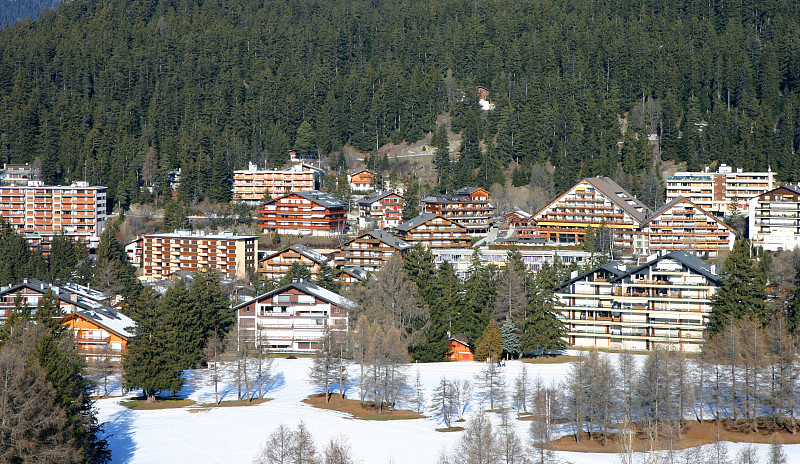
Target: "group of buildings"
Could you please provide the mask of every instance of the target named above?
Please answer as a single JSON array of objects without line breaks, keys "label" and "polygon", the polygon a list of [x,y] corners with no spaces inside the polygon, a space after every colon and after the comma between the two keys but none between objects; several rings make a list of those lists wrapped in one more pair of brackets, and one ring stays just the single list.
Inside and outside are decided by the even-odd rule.
[{"label": "group of buildings", "polygon": [[[646,349],[661,343],[691,350],[698,348],[720,280],[719,272],[705,261],[719,259],[732,248],[737,232],[723,221],[728,214],[748,214],[750,240],[768,250],[792,249],[800,244],[800,190],[790,186],[775,187],[774,172],[744,172],[721,165],[716,172],[679,172],[666,178],[666,203],[654,211],[608,177],[584,178],[536,213],[516,211],[500,217],[485,188],[472,187],[422,198],[419,216],[403,221],[404,188],[385,185],[378,175],[365,169],[348,175],[350,190],[358,195],[351,203],[319,190],[323,171],[299,161],[287,169],[269,170],[252,165],[233,174],[233,200],[258,206],[256,224],[262,234],[343,238],[338,246],[322,249],[296,244],[274,251],[259,250],[259,236],[183,231],[145,235],[125,245],[130,260],[141,267],[141,279],[150,283],[178,273],[210,268],[232,278],[244,278],[253,271],[278,282],[296,262],[307,267],[314,279],[324,267],[332,268],[342,284],[349,285],[380,269],[394,253],[406,254],[417,243],[430,249],[438,266],[447,260],[461,277],[467,278],[473,256],[502,267],[512,246],[519,251],[527,268],[534,273],[544,264],[557,262],[585,264],[593,253],[581,245],[590,238],[616,261],[573,277],[558,290],[559,313],[567,326],[570,345]],[[45,248],[60,233],[91,245],[98,241],[106,220],[106,188],[79,183],[50,188],[27,176],[24,168],[7,170],[15,177],[0,188],[0,215],[33,243]],[[243,331],[275,349],[311,353],[325,327],[346,328],[348,301],[309,282],[296,282],[235,306]],[[99,303],[85,303],[88,297],[69,297],[60,289],[56,291],[82,324],[98,324],[102,340],[126,335],[114,318],[122,315]],[[27,283],[13,292],[0,293],[6,305],[20,292],[36,292],[47,284]]]}]

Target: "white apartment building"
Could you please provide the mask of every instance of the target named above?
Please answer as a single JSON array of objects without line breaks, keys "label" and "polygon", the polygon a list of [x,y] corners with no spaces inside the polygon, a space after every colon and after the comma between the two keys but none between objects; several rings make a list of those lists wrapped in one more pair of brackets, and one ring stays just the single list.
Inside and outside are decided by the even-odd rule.
[{"label": "white apartment building", "polygon": [[752,198],[774,188],[775,173],[770,170],[766,172],[745,172],[741,169],[735,170],[725,164],[721,164],[716,172],[709,172],[707,167],[704,172],[677,172],[666,179],[666,201],[669,202],[683,196],[706,211],[719,216],[733,212],[734,208],[744,213],[747,208],[748,201]]},{"label": "white apartment building", "polygon": [[793,186],[782,186],[752,198],[749,203],[749,237],[753,246],[759,246],[769,251],[792,250],[800,245],[800,189]]}]

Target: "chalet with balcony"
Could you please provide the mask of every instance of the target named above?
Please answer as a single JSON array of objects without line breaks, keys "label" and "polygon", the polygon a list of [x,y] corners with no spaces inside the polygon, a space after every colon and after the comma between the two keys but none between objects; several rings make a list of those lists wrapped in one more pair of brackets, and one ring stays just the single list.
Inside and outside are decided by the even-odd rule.
[{"label": "chalet with balcony", "polygon": [[361,170],[348,175],[348,180],[351,191],[356,192],[368,192],[376,190],[376,185],[378,184],[380,176],[366,169]]},{"label": "chalet with balcony", "polygon": [[433,195],[423,199],[424,212],[431,213],[437,213],[466,227],[471,235],[480,235],[488,233],[496,208],[489,201],[489,192],[484,189],[476,187],[466,187],[456,191],[451,195]]},{"label": "chalet with balcony", "polygon": [[555,309],[568,331],[567,341],[571,346],[616,349],[651,350],[656,346],[687,351],[699,351],[703,343],[712,307],[713,298],[721,284],[721,280],[714,266],[685,251],[675,251],[652,259],[635,269],[614,261],[568,280],[555,293],[558,303]]},{"label": "chalet with balcony", "polygon": [[437,248],[449,248],[470,247],[471,239],[468,229],[457,222],[446,218],[442,215],[437,213],[424,213],[399,225],[396,229],[399,236],[406,242],[412,245],[419,244],[432,249]]},{"label": "chalet with balcony", "polygon": [[782,186],[763,193],[750,200],[749,205],[749,237],[753,246],[759,246],[769,251],[792,250],[800,246],[800,188],[793,186]]},{"label": "chalet with balcony", "polygon": [[308,269],[315,280],[320,271],[320,267],[330,261],[330,257],[301,244],[295,244],[267,256],[259,261],[258,270],[267,280],[280,280],[289,270],[293,263],[305,265]]},{"label": "chalet with balcony", "polygon": [[346,233],[347,225],[347,204],[332,195],[316,191],[296,192],[265,202],[258,211],[258,226],[264,234],[271,234],[317,236],[331,236]]},{"label": "chalet with balcony", "polygon": [[313,354],[320,346],[320,342],[326,329],[346,335],[348,324],[348,311],[354,306],[353,302],[337,294],[306,281],[292,283],[256,297],[233,308],[237,315],[240,338],[257,348],[263,347],[274,352]]},{"label": "chalet with balcony", "polygon": [[374,230],[362,234],[355,238],[350,240],[339,247],[335,254],[335,262],[337,268],[345,266],[358,266],[369,272],[373,272],[381,268],[389,258],[397,252],[404,254],[411,248],[410,244],[399,238],[383,230]]},{"label": "chalet with balcony", "polygon": [[404,198],[393,192],[382,192],[366,195],[357,201],[359,215],[358,220],[358,225],[360,229],[381,229],[389,227],[396,227],[402,222],[402,218],[404,203]]}]

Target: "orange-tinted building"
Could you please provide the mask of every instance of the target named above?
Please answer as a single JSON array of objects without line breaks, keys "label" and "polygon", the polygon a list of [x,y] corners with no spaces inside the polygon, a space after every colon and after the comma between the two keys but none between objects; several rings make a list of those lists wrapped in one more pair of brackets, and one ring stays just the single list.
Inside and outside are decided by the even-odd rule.
[{"label": "orange-tinted building", "polygon": [[464,334],[459,334],[450,338],[448,342],[449,349],[447,356],[448,361],[474,361],[474,351],[472,346],[469,342],[467,336]]},{"label": "orange-tinted building", "polygon": [[246,276],[248,268],[255,269],[257,264],[257,248],[258,236],[240,236],[227,232],[208,236],[201,232],[177,231],[173,233],[152,234],[143,236],[142,258],[144,273],[141,278],[146,281],[155,281],[163,279],[170,274],[179,271],[195,272],[208,268],[227,276],[240,279]]},{"label": "orange-tinted building", "polygon": [[466,187],[456,191],[453,195],[435,195],[427,197],[422,200],[424,207],[424,212],[431,213],[438,213],[446,218],[457,222],[467,228],[471,235],[478,235],[488,233],[490,223],[496,209],[489,201],[489,192],[484,189],[476,187]]},{"label": "orange-tinted building", "polygon": [[287,169],[280,170],[274,169],[270,170],[266,169],[259,170],[255,164],[250,163],[247,170],[233,171],[233,200],[253,205],[257,205],[263,202],[266,194],[274,198],[294,192],[316,190],[319,186],[322,171],[305,164],[296,164]]},{"label": "orange-tinted building", "polygon": [[289,270],[294,263],[306,266],[311,274],[312,278],[316,279],[319,274],[321,266],[331,260],[329,257],[310,248],[301,244],[294,244],[284,249],[270,254],[259,261],[258,270],[266,280],[280,280]]},{"label": "orange-tinted building", "polygon": [[398,226],[402,221],[404,202],[404,198],[396,193],[390,192],[383,192],[369,194],[358,200],[359,216],[358,223],[360,229],[370,229],[392,227]]},{"label": "orange-tinted building", "polygon": [[31,181],[28,186],[0,186],[0,216],[9,223],[34,246],[41,246],[44,250],[48,249],[53,237],[62,233],[73,240],[83,242],[92,247],[98,244],[106,222],[106,186],[90,186],[84,182],[77,182],[70,186],[44,186],[41,182]]},{"label": "orange-tinted building", "polygon": [[348,175],[348,180],[351,190],[355,192],[366,192],[375,190],[375,186],[378,175],[368,170],[364,169]]},{"label": "orange-tinted building", "polygon": [[296,192],[265,202],[258,211],[258,226],[264,234],[278,233],[284,235],[328,236],[346,233],[347,225],[347,204],[332,195],[318,191],[310,191],[306,192]]}]

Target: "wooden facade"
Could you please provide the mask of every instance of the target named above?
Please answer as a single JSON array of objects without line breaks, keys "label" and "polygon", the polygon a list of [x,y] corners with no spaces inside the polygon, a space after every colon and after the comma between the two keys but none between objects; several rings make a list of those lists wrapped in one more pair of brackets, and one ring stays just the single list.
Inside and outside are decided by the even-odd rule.
[{"label": "wooden facade", "polygon": [[368,194],[357,202],[359,214],[358,224],[360,229],[381,229],[389,227],[396,227],[402,222],[402,218],[404,205],[404,198],[396,193],[390,192]]},{"label": "wooden facade", "polygon": [[264,234],[300,235],[313,236],[328,236],[341,234],[347,231],[347,204],[329,194],[317,191],[308,192],[296,192],[265,202],[258,211],[258,226]]},{"label": "wooden facade", "polygon": [[336,267],[349,266],[358,266],[369,272],[373,272],[381,268],[389,258],[397,252],[404,253],[412,246],[408,243],[382,230],[375,230],[364,233],[340,246],[335,254]]},{"label": "wooden facade", "polygon": [[448,219],[455,221],[467,228],[471,234],[478,235],[487,233],[496,208],[489,201],[489,192],[484,189],[475,187],[465,187],[450,195],[435,195],[427,197],[422,200],[424,207],[424,212],[441,214]]},{"label": "wooden facade", "polygon": [[364,169],[348,175],[348,180],[351,190],[355,192],[367,192],[375,190],[375,186],[377,182],[377,174],[365,169]]},{"label": "wooden facade", "polygon": [[296,164],[287,169],[267,169],[259,170],[252,162],[246,170],[233,171],[233,200],[242,202],[252,205],[257,205],[263,202],[266,195],[274,198],[294,192],[317,190],[321,174],[320,170],[301,164]]},{"label": "wooden facade", "polygon": [[641,225],[641,231],[640,240],[643,248],[637,254],[644,256],[656,253],[685,250],[702,258],[709,259],[719,257],[724,252],[732,250],[736,236],[736,231],[726,224],[691,201],[685,198],[679,198],[672,201],[658,210]]},{"label": "wooden facade", "polygon": [[259,261],[258,270],[267,280],[280,280],[289,270],[293,263],[297,263],[306,266],[315,280],[318,275],[321,265],[328,262],[330,258],[309,248],[306,245],[296,244],[271,254]]},{"label": "wooden facade", "polygon": [[462,225],[446,218],[440,214],[434,213],[425,213],[417,217],[405,222],[397,227],[398,235],[406,242],[412,245],[419,244],[429,248],[461,248],[470,246],[471,240],[468,229]]},{"label": "wooden facade", "polygon": [[449,350],[447,354],[447,360],[452,362],[467,361],[474,361],[474,349],[464,334],[460,334],[450,338],[448,342]]},{"label": "wooden facade", "polygon": [[792,186],[782,186],[764,193],[752,199],[749,204],[749,237],[753,246],[759,246],[769,251],[792,250],[800,246],[800,188]]}]

